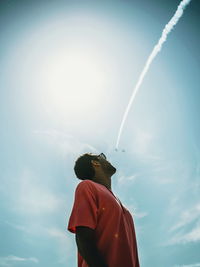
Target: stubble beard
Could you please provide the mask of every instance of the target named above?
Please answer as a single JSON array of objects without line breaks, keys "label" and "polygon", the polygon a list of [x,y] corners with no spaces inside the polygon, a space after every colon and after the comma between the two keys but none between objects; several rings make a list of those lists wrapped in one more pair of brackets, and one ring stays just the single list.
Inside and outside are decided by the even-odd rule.
[{"label": "stubble beard", "polygon": [[116,171],[116,168],[110,164],[106,166],[106,172],[110,175],[112,176]]}]

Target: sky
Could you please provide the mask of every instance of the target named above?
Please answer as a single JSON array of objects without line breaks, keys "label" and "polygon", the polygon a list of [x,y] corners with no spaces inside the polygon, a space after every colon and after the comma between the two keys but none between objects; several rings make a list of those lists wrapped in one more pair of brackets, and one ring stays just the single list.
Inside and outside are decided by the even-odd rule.
[{"label": "sky", "polygon": [[62,1],[2,0],[0,4],[0,143],[1,150],[0,159],[0,267],[77,267],[77,251],[74,235],[66,230],[74,199],[74,191],[80,181],[76,177],[73,170],[75,160],[83,153],[104,153],[117,170],[116,174],[112,177],[112,191],[130,211],[134,219],[141,267],[200,267],[200,129],[199,82],[200,53],[199,20],[200,4],[199,0],[192,0],[155,59],[143,81],[128,115],[121,137],[118,151],[114,150],[121,121],[134,87],[148,57],[159,38],[164,27],[174,14],[180,1],[174,0],[130,0]]}]

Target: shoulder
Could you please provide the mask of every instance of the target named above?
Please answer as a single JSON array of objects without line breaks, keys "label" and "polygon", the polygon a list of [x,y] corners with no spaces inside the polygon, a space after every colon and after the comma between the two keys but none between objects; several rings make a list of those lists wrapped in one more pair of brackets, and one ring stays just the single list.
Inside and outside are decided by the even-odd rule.
[{"label": "shoulder", "polygon": [[96,187],[96,183],[92,181],[87,179],[88,180],[84,180],[79,183],[76,188],[76,192],[79,191],[83,191],[87,190],[85,191],[90,191],[94,192]]}]

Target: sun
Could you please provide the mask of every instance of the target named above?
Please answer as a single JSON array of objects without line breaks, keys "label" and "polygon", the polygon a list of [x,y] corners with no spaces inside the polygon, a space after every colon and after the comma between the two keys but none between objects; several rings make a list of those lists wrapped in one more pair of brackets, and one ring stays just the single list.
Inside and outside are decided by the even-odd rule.
[{"label": "sun", "polygon": [[49,111],[55,113],[60,117],[69,113],[75,116],[94,110],[102,102],[106,92],[105,93],[106,77],[107,75],[104,70],[102,62],[97,54],[81,51],[77,49],[69,49],[65,51],[61,51],[55,55],[50,57],[46,63],[43,66],[42,85],[44,94],[44,103]]}]

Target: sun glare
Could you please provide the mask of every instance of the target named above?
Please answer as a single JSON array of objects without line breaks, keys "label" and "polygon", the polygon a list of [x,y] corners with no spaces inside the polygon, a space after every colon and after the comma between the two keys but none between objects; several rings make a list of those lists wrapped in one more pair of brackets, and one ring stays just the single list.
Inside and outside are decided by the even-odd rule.
[{"label": "sun glare", "polygon": [[97,55],[82,52],[74,50],[67,50],[67,51],[51,57],[44,67],[43,83],[43,87],[45,94],[47,108],[51,111],[58,113],[59,117],[63,113],[71,112],[75,115],[94,109],[100,104],[105,93],[106,75],[100,60]]}]

